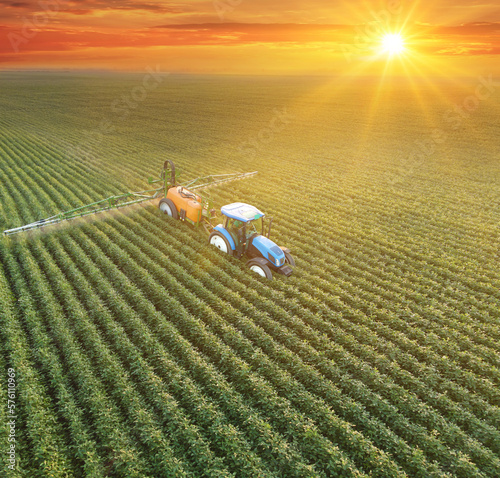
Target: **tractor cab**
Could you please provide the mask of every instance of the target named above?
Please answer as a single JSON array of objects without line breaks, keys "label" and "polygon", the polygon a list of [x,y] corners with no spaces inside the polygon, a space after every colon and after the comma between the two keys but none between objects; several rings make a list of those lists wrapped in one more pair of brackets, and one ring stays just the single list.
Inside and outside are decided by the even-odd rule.
[{"label": "tractor cab", "polygon": [[293,272],[291,266],[296,265],[288,249],[277,246],[269,237],[272,223],[271,218],[266,235],[265,226],[265,214],[253,206],[243,203],[234,203],[223,207],[221,211],[224,217],[224,222],[215,227],[209,238],[210,244],[214,245],[224,252],[239,258],[245,255],[248,259],[247,264],[251,270],[268,279],[272,278],[272,270],[289,277]]},{"label": "tractor cab", "polygon": [[242,203],[236,203],[231,205],[225,206],[221,209],[222,214],[225,216],[224,227],[230,234],[233,238],[236,244],[239,245],[242,241],[243,243],[254,234],[264,234],[263,227],[264,223],[263,219],[265,215],[256,208],[249,205],[242,205]]}]

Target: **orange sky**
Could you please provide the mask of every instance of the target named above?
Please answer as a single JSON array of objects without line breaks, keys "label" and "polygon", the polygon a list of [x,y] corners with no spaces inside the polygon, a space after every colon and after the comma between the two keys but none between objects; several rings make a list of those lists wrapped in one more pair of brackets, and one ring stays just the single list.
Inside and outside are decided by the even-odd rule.
[{"label": "orange sky", "polygon": [[280,0],[195,0],[187,2],[141,1],[72,0],[0,1],[0,69],[54,68],[85,69],[141,70],[148,66],[159,65],[164,72],[265,74],[330,74],[352,72],[356,74],[377,74],[388,60],[380,54],[380,42],[384,32],[400,31],[406,41],[407,53],[394,60],[394,72],[428,69],[429,74],[478,74],[500,72],[500,7],[497,0],[438,0],[431,2],[412,0],[358,1]]}]

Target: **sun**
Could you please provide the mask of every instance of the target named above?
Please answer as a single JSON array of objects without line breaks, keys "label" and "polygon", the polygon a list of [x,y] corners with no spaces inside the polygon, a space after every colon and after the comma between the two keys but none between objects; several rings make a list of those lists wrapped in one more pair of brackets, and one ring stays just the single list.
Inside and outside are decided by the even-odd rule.
[{"label": "sun", "polygon": [[405,46],[403,37],[398,33],[390,33],[392,34],[387,34],[382,38],[382,42],[381,51],[390,55],[394,55],[401,54],[405,50]]}]

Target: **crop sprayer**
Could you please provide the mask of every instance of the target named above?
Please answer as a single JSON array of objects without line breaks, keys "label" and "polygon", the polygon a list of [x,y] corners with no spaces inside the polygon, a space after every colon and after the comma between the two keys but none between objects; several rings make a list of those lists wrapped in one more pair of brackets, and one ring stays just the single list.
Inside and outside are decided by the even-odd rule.
[{"label": "crop sprayer", "polygon": [[270,238],[272,218],[266,219],[264,213],[249,204],[237,202],[222,207],[221,212],[224,217],[222,224],[212,225],[218,217],[209,194],[202,195],[199,191],[221,184],[254,176],[258,172],[224,174],[201,177],[182,184],[177,183],[174,163],[167,159],[159,179],[148,178],[148,184],[162,184],[158,188],[134,193],[130,193],[114,196],[19,227],[3,231],[5,235],[11,235],[52,225],[65,221],[158,199],[160,211],[172,219],[186,222],[195,227],[202,226],[208,235],[208,242],[223,252],[238,259],[245,258],[249,269],[265,278],[272,279],[272,271],[289,277],[292,273],[295,263],[289,249],[277,246]]}]

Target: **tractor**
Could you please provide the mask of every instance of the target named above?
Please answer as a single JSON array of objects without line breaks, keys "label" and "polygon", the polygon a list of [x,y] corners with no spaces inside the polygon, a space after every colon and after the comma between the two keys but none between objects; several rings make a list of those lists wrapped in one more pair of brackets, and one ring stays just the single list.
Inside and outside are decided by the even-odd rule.
[{"label": "tractor", "polygon": [[[272,217],[266,226],[265,215],[255,207],[244,203],[238,202],[221,207],[221,212],[224,217],[223,223],[213,227],[212,222],[217,216],[210,199],[193,192],[203,187],[198,185],[196,180],[184,186],[177,185],[175,179],[175,167],[171,161],[166,161],[164,168],[164,177],[169,166],[171,172],[169,181],[165,176],[165,197],[160,200],[159,207],[162,212],[175,219],[181,219],[195,226],[202,224],[209,234],[209,244],[213,245],[223,252],[238,259],[243,257],[247,258],[247,266],[254,272],[267,279],[273,279],[272,271],[279,273],[288,277],[292,274],[295,263],[289,249],[277,246],[270,238]],[[220,179],[215,179],[217,183],[222,181],[226,182],[247,177],[256,173],[247,173],[243,175],[225,175]],[[202,178],[205,183],[210,185],[214,180],[207,182],[207,178]]]},{"label": "tractor", "polygon": [[291,266],[296,265],[289,249],[277,246],[270,238],[272,219],[270,219],[267,228],[267,235],[265,231],[266,227],[264,214],[253,206],[238,202],[221,207],[221,212],[224,217],[224,223],[216,226],[209,236],[209,243],[215,246],[221,251],[239,259],[244,256],[248,259],[246,264],[251,270],[268,279],[272,279],[272,270],[288,277],[293,273]]}]

